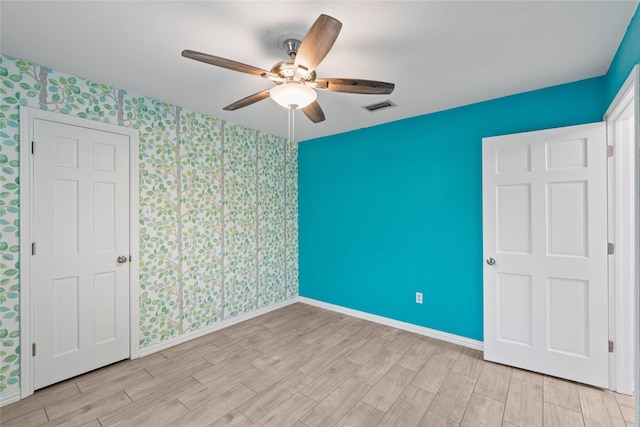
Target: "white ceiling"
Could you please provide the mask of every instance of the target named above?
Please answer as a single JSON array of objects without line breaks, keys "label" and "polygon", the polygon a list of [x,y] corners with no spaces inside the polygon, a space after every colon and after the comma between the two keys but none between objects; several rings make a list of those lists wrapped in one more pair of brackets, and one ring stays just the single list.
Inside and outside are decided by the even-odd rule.
[{"label": "white ceiling", "polygon": [[[287,136],[287,112],[269,99],[236,111],[223,111],[222,107],[250,94],[273,87],[272,81],[204,64],[181,57],[182,49],[201,51],[265,69],[286,58],[277,41],[284,36],[303,36],[321,12],[341,20],[343,28],[332,50],[316,70],[319,78],[333,77],[371,79],[396,83],[396,90],[390,95],[357,95],[318,91],[318,97],[327,121],[314,125],[299,111],[296,117],[296,140],[302,140],[329,135],[522,92],[598,76],[605,74],[638,3],[613,1],[502,1],[498,2],[478,1],[291,1],[0,1],[2,53],[211,115],[275,135]],[[371,113],[360,107],[389,99],[398,107]]]}]

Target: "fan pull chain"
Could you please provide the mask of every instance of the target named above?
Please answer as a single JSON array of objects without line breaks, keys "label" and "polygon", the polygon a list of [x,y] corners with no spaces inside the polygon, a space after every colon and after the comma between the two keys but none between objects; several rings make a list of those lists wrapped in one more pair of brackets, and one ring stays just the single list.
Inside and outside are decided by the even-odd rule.
[{"label": "fan pull chain", "polygon": [[291,155],[291,151],[296,149],[295,142],[295,115],[294,117],[295,109],[290,107],[288,110],[288,142],[289,148],[287,151],[287,156],[290,157]]}]

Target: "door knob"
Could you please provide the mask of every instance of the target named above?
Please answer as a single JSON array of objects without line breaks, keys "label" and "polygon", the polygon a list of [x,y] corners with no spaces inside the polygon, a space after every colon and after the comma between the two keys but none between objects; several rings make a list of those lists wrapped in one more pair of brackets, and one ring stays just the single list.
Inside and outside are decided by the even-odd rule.
[{"label": "door knob", "polygon": [[126,263],[127,261],[127,257],[125,256],[120,256],[117,258],[117,262],[120,263]]},{"label": "door knob", "polygon": [[488,258],[486,261],[488,265],[494,265],[496,263],[495,259],[491,258]]}]

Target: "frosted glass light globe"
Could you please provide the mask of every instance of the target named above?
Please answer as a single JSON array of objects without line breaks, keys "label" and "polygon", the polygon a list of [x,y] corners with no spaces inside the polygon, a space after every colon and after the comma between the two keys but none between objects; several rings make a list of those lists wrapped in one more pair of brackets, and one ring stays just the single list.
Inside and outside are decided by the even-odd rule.
[{"label": "frosted glass light globe", "polygon": [[297,81],[289,81],[275,87],[270,90],[270,97],[280,105],[286,108],[295,109],[304,108],[317,99],[317,93],[313,89]]}]

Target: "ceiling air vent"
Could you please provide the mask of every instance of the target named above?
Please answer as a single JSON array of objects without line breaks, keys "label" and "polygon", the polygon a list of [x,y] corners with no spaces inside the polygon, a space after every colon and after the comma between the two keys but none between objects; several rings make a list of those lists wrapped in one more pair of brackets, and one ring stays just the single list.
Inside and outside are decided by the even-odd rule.
[{"label": "ceiling air vent", "polygon": [[395,104],[388,100],[382,102],[362,107],[371,112],[377,111],[383,109],[391,108],[396,106]]}]

